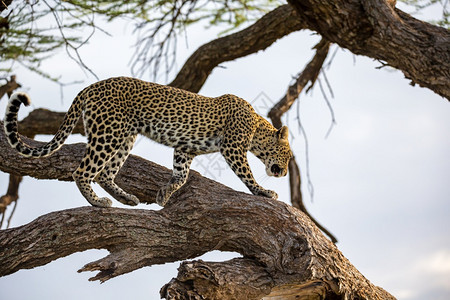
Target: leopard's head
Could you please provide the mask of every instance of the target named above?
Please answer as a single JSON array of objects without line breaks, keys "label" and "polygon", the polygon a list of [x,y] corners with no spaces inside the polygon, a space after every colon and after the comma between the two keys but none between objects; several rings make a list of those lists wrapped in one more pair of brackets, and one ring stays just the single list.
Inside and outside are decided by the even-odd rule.
[{"label": "leopard's head", "polygon": [[265,169],[268,176],[281,177],[285,176],[288,171],[288,165],[289,161],[292,156],[292,151],[291,151],[288,139],[288,128],[284,126],[277,130],[270,131],[270,135],[266,135],[261,139],[253,141],[254,146],[252,151],[265,165]]},{"label": "leopard's head", "polygon": [[274,134],[271,140],[269,140],[265,162],[265,167],[267,175],[277,177],[282,177],[287,175],[288,169],[288,165],[289,161],[293,155],[289,144],[288,137],[288,128],[284,126],[277,130]]}]

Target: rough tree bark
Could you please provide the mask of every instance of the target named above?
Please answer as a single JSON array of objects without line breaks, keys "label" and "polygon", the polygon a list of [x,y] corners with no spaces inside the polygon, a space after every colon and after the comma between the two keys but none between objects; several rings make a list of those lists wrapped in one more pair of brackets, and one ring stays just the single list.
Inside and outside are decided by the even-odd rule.
[{"label": "rough tree bark", "polygon": [[[57,258],[88,249],[101,248],[111,251],[107,257],[86,265],[79,271],[100,271],[92,280],[104,281],[145,266],[193,258],[212,250],[239,252],[244,257],[225,263],[190,262],[183,265],[178,276],[162,289],[162,295],[168,299],[185,299],[188,294],[193,299],[252,299],[295,291],[295,295],[303,295],[318,291],[329,298],[394,299],[386,291],[373,285],[357,271],[339,251],[302,212],[284,203],[236,191],[193,172],[186,185],[174,195],[168,206],[159,211],[150,210],[84,207],[49,213],[24,226],[0,231],[0,275],[7,275],[19,270],[43,265]],[[48,179],[71,180],[71,174],[77,166],[84,151],[84,144],[65,145],[55,155],[42,159],[24,158],[8,147],[3,131],[0,135],[0,147],[6,150],[0,152],[0,169],[5,172]],[[137,195],[143,203],[153,203],[157,191],[170,177],[170,170],[131,155],[119,174],[117,182],[126,190]],[[26,142],[36,146],[42,143],[24,138]]]},{"label": "rough tree bark", "polygon": [[334,1],[320,0],[287,0],[294,7],[302,20],[308,28],[317,32],[330,41],[359,55],[367,56],[381,61],[387,65],[400,70],[404,73],[405,77],[411,80],[411,84],[419,84],[450,100],[450,31],[416,19],[394,7],[395,1],[378,0],[374,1],[362,0],[338,0]]},{"label": "rough tree bark", "polygon": [[[200,299],[200,297],[259,298],[270,293],[267,298],[294,296],[298,299],[339,299],[344,298],[389,299],[393,297],[364,278],[320,232],[303,213],[278,201],[273,201],[234,191],[204,178],[193,172],[186,186],[175,195],[169,206],[160,211],[83,208],[48,214],[25,226],[0,232],[0,275],[9,274],[18,270],[44,264],[54,259],[82,249],[105,248],[111,252],[110,256],[85,266],[81,271],[94,270],[101,271],[93,279],[106,280],[146,265],[190,258],[214,249],[240,252],[244,257],[224,263],[186,262],[181,265],[179,275],[161,290],[162,295],[170,299],[183,298]],[[234,59],[263,49],[287,33],[304,28],[315,30],[328,40],[359,54],[375,58],[403,71],[407,78],[449,99],[449,34],[447,30],[421,22],[381,1],[350,1],[290,0],[296,12],[290,6],[283,6],[271,13],[272,19],[262,19],[244,34],[236,34],[230,39],[216,40],[198,49],[189,59],[172,85],[198,92],[213,68],[223,61]],[[0,150],[0,169],[5,172],[48,179],[71,180],[71,174],[78,164],[84,150],[84,144],[65,146],[56,155],[40,160],[30,160],[18,156],[9,149],[1,131],[0,138]],[[167,181],[171,174],[168,170],[132,155],[117,178],[117,183],[147,203],[153,202],[157,189]],[[265,226],[256,227],[262,220]]]}]

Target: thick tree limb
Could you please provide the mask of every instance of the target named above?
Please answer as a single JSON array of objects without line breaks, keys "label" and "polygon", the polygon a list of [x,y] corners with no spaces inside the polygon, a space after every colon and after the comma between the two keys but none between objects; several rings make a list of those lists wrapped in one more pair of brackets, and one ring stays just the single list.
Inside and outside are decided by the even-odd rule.
[{"label": "thick tree limb", "polygon": [[264,268],[254,260],[243,258],[237,258],[229,261],[217,263],[198,261],[185,262],[181,264],[177,278],[173,279],[161,289],[160,296],[169,299],[258,299],[264,297],[265,300],[278,299],[301,299],[305,300],[318,299],[338,299],[339,289],[334,281],[313,280],[303,284],[292,284],[277,286],[276,282]]},{"label": "thick tree limb", "polygon": [[160,290],[161,297],[171,299],[259,299],[271,292],[271,289],[275,284],[274,280],[261,264],[252,259],[242,258],[238,258],[223,262],[208,262],[198,261],[184,262],[180,265],[177,278],[174,278]]},{"label": "thick tree limb", "polygon": [[[374,286],[358,272],[329,240],[325,238],[313,223],[300,211],[281,202],[234,191],[193,171],[186,185],[176,194],[167,207],[159,211],[85,207],[49,213],[24,226],[0,231],[0,275],[7,275],[22,269],[36,267],[78,251],[103,248],[111,251],[108,256],[83,267],[80,271],[100,271],[92,280],[104,281],[145,266],[193,258],[212,250],[231,251],[239,253],[255,262],[244,262],[245,268],[252,268],[247,287],[253,291],[247,295],[266,293],[273,288],[288,285],[302,286],[317,281],[334,282],[338,288],[336,292],[328,291],[340,296],[358,297],[366,299],[394,299],[383,290]],[[6,151],[0,151],[0,167],[2,171],[41,178],[67,180],[82,156],[84,144],[66,145],[52,156],[42,159],[29,159],[20,157],[14,150],[5,146],[5,136],[0,132],[0,147]],[[170,171],[137,157],[131,156],[119,174],[118,183],[128,191],[135,193],[144,203],[153,203],[157,190],[170,178]],[[215,293],[232,293],[230,285],[224,284],[225,290]],[[208,264],[209,272],[216,269],[214,263]],[[220,281],[220,272],[213,272],[216,279]],[[237,295],[245,292],[236,286]],[[27,139],[30,144],[42,144]],[[177,279],[188,284],[192,279],[184,280]],[[166,289],[171,290],[170,284]]]},{"label": "thick tree limb", "polygon": [[173,81],[169,85],[194,92],[198,92],[214,68],[223,62],[228,61],[254,53],[267,48],[277,40],[292,32],[297,31],[304,28],[303,22],[289,5],[283,5],[270,12],[257,21],[256,23],[241,31],[221,38],[216,39],[198,48],[188,59]]},{"label": "thick tree limb", "polygon": [[289,2],[296,10],[303,22],[307,23],[309,29],[316,31],[328,40],[359,55],[364,55],[384,62],[388,65],[401,70],[407,78],[412,80],[412,84],[419,84],[450,100],[450,31],[418,20],[395,8],[385,0],[373,1],[347,0],[328,1],[324,0],[289,0]]}]

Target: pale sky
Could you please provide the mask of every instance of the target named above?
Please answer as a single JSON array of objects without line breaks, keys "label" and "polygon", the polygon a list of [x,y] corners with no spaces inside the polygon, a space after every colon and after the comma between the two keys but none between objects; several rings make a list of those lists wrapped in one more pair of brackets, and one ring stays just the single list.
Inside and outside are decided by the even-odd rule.
[{"label": "pale sky", "polygon": [[[285,121],[290,128],[291,145],[299,163],[302,175],[304,201],[311,214],[339,239],[338,247],[363,275],[398,298],[407,300],[450,299],[450,186],[448,182],[450,175],[450,105],[448,101],[424,88],[410,86],[400,71],[376,68],[380,63],[340,49],[326,74],[333,90],[334,98],[327,92],[338,123],[325,138],[331,122],[330,113],[318,85],[307,95],[301,94],[300,118],[307,135],[310,179],[314,187],[314,200],[310,198],[307,186],[305,141],[298,128],[298,106],[294,105]],[[87,282],[95,273],[76,273],[83,265],[107,255],[107,250],[92,250],[66,257],[32,270],[23,270],[0,279],[0,298],[9,300],[34,299],[159,299],[159,288],[176,276],[179,262],[146,268],[115,278],[101,285],[97,282]],[[281,98],[291,80],[313,56],[312,49],[319,37],[307,31],[290,34],[263,52],[223,64],[212,73],[200,93],[209,96],[217,96],[227,93],[235,94],[253,103],[261,114],[267,114],[267,105],[261,100],[276,102]],[[61,74],[64,82],[84,80],[82,84],[67,86],[61,101],[59,86],[20,68],[15,72],[33,101],[33,108],[21,108],[20,116],[24,117],[34,108],[44,107],[57,111],[66,111],[77,92],[96,80],[91,76],[86,76],[62,51],[42,65],[51,74]],[[20,198],[12,223],[13,227],[22,225],[47,212],[88,205],[73,182],[63,182],[25,178],[20,188]],[[129,62],[135,37],[131,35],[132,25],[120,24],[108,30],[115,35],[111,37],[99,33],[81,51],[84,61],[101,79],[130,74]],[[217,155],[195,158],[192,168],[238,190],[249,191]],[[187,30],[187,42],[178,46],[177,70],[198,46],[216,37],[216,33],[199,25]],[[139,138],[133,153],[170,168],[172,156],[167,149],[143,138]],[[267,178],[262,164],[252,158],[253,173],[262,186],[276,191],[281,201],[289,201],[288,179]],[[201,258],[214,261],[228,259],[235,254],[215,252]],[[6,191],[8,175],[0,172],[0,195]],[[66,142],[85,141],[85,137],[73,136]],[[0,115],[4,114],[6,102],[4,98],[0,102]],[[141,206],[137,208],[160,209],[155,205]],[[49,140],[50,136],[36,136],[37,140]],[[96,185],[95,190],[101,195],[106,194]],[[113,200],[113,207],[124,207],[118,202]],[[146,74],[142,79],[153,80]],[[166,83],[163,76],[159,83]]]}]

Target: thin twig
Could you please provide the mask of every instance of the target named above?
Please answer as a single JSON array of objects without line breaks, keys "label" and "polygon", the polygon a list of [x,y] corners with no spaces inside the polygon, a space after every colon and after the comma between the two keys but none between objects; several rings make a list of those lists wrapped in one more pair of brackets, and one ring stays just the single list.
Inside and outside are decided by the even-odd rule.
[{"label": "thin twig", "polygon": [[13,209],[9,217],[8,218],[6,228],[10,228],[10,223],[15,212],[17,205],[18,201],[16,201],[18,200],[14,201],[14,204]]},{"label": "thin twig", "polygon": [[[331,115],[331,123],[329,128],[326,133],[325,138],[329,138],[328,137],[331,132],[333,128],[337,123],[335,117],[334,109],[333,108],[326,94],[320,78],[318,78],[319,87],[326,103],[329,109],[329,111]],[[331,96],[333,97],[333,93]]]},{"label": "thin twig", "polygon": [[[56,23],[61,36],[64,42],[67,55],[80,66],[83,71],[88,71],[92,75],[99,81],[99,78],[92,69],[89,68],[84,62],[79,52],[79,48],[88,42],[91,38],[95,32],[96,26],[92,27],[92,31],[87,38],[83,41],[78,46],[74,46],[67,38],[64,32],[62,24],[58,15],[57,14],[55,9],[51,6],[50,6],[46,0],[43,1],[49,9],[53,16]],[[69,49],[72,49],[75,53],[76,57],[73,56]]]},{"label": "thin twig", "polygon": [[2,228],[4,219],[5,218],[6,208],[5,211],[1,212],[0,211],[1,216],[0,225],[0,230]]},{"label": "thin twig", "polygon": [[305,130],[301,121],[300,112],[300,105],[301,101],[297,101],[297,120],[300,134],[303,135],[305,144],[305,165],[306,169],[307,185],[311,200],[312,203],[314,199],[314,188],[313,184],[311,180],[310,170],[309,147],[309,143],[307,135]]}]

